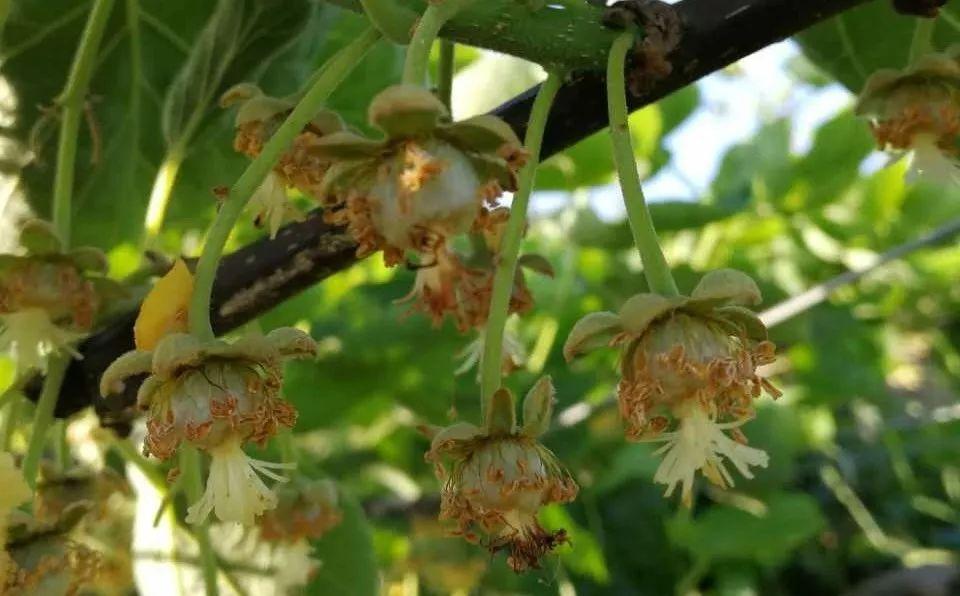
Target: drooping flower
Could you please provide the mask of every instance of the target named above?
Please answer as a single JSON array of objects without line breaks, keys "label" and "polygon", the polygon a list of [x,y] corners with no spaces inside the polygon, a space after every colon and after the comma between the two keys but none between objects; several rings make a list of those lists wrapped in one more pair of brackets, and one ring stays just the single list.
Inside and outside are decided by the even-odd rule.
[{"label": "drooping flower", "polygon": [[768,464],[766,452],[746,446],[746,439],[739,427],[753,416],[753,401],[764,391],[777,398],[779,391],[757,373],[758,366],[774,362],[775,347],[767,338],[767,330],[758,317],[744,305],[757,305],[761,299],[759,290],[751,278],[734,270],[718,270],[705,275],[689,297],[666,297],[655,294],[638,294],[627,301],[619,313],[595,312],[578,321],[567,339],[563,352],[568,360],[583,352],[603,345],[622,346],[621,379],[616,393],[628,440],[665,442],[656,454],[664,456],[653,480],[666,485],[669,497],[679,483],[684,504],[691,504],[695,473],[699,471],[721,488],[734,485],[726,464],[732,464],[744,477],[752,477],[750,468]]},{"label": "drooping flower", "polygon": [[20,242],[25,250],[25,255],[0,255],[0,351],[10,351],[22,370],[43,369],[50,354],[64,352],[80,357],[70,346],[91,328],[101,303],[99,292],[111,285],[103,275],[108,267],[103,252],[91,247],[82,247],[65,252],[52,226],[40,220],[28,220],[21,228]]},{"label": "drooping flower", "polygon": [[470,230],[485,204],[491,206],[503,190],[515,190],[517,169],[526,158],[521,143],[509,126],[497,117],[485,115],[451,123],[448,111],[432,93],[417,86],[399,85],[387,88],[372,100],[368,113],[370,124],[384,133],[386,138],[373,140],[348,132],[338,132],[325,136],[309,151],[333,163],[323,182],[321,200],[333,209],[329,218],[336,223],[346,224],[359,244],[358,257],[383,249],[387,264],[396,264],[402,259],[403,251],[429,252],[456,236]]},{"label": "drooping flower", "polygon": [[115,360],[101,377],[101,392],[105,395],[122,389],[123,381],[130,376],[150,373],[138,391],[137,406],[148,414],[144,453],[162,459],[170,458],[184,441],[210,454],[212,460],[206,490],[201,500],[190,508],[188,520],[200,522],[213,510],[221,520],[251,524],[258,515],[276,505],[276,496],[261,479],[260,475],[277,480],[282,478],[275,470],[288,467],[249,458],[242,450],[243,443],[251,442],[263,447],[281,428],[292,428],[298,412],[280,394],[283,361],[288,358],[300,358],[315,355],[316,344],[307,334],[291,328],[278,328],[265,335],[247,335],[231,343],[219,340],[202,341],[190,335],[178,333],[165,336],[152,352],[132,351]]},{"label": "drooping flower", "polygon": [[279,176],[272,171],[255,192],[250,201],[249,208],[256,213],[253,223],[258,227],[266,226],[271,238],[275,238],[281,226],[290,221],[302,221],[305,215],[287,199],[286,189]]},{"label": "drooping flower", "polygon": [[467,423],[457,423],[434,434],[427,460],[434,462],[438,478],[442,483],[440,520],[453,521],[455,532],[471,542],[480,542],[492,552],[504,550],[508,553],[508,563],[517,573],[539,567],[541,558],[567,539],[564,531],[548,532],[538,522],[539,509],[547,504],[571,502],[577,495],[578,485],[552,452],[538,441],[549,425],[555,392],[548,376],[537,383],[524,400],[523,426],[517,426],[513,396],[505,389],[499,390],[493,399],[483,428]]},{"label": "drooping flower", "polygon": [[[265,225],[273,238],[280,226],[287,222],[302,219],[303,214],[288,201],[286,191],[288,187],[296,188],[305,195],[320,198],[323,178],[330,166],[330,160],[320,157],[310,149],[324,136],[345,129],[344,123],[336,113],[321,109],[295,138],[290,147],[280,156],[271,173],[252,198],[250,208],[255,214],[255,224]],[[266,143],[297,104],[292,98],[275,98],[266,95],[254,85],[243,83],[230,88],[220,99],[221,107],[239,106],[235,121],[236,132],[234,149],[252,158],[258,156]]]},{"label": "drooping flower", "polygon": [[292,543],[304,540],[317,540],[341,522],[342,514],[338,504],[338,494],[336,484],[329,480],[310,480],[299,476],[277,489],[278,503],[276,508],[264,514],[259,523],[262,538],[267,541]]},{"label": "drooping flower", "polygon": [[[472,242],[472,253],[463,257],[446,243],[420,253],[420,261],[416,266],[416,277],[413,289],[398,302],[411,302],[411,310],[422,312],[430,317],[434,325],[440,325],[446,316],[450,316],[461,332],[483,329],[488,319],[499,252],[499,242],[510,211],[503,207],[492,209],[484,207],[472,230],[482,242]],[[539,254],[520,255],[508,306],[508,314],[522,314],[533,308],[533,297],[527,285],[525,274],[527,270],[552,277],[554,272],[548,261]]]},{"label": "drooping flower", "polygon": [[57,518],[41,521],[22,511],[13,511],[10,515],[3,573],[0,577],[0,594],[77,594],[81,588],[95,586],[100,575],[102,557],[100,553],[72,539],[71,534],[88,513],[91,506],[88,501],[78,501],[66,507]]},{"label": "drooping flower", "polygon": [[857,113],[870,118],[872,131],[880,148],[897,153],[909,153],[910,163],[907,180],[914,180],[922,176],[937,182],[960,184],[960,88],[960,47],[947,52],[929,54],[903,70],[885,69],[877,71],[868,79],[857,104]]}]

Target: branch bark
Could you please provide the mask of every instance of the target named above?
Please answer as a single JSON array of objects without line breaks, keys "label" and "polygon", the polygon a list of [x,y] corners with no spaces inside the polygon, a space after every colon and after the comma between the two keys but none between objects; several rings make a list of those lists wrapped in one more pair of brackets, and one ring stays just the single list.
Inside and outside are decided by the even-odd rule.
[{"label": "branch bark", "polygon": [[[684,24],[683,39],[669,57],[673,72],[652,85],[645,93],[630,100],[630,110],[636,110],[663,97],[766,46],[782,40],[866,0],[685,0],[673,6]],[[355,263],[353,242],[341,229],[324,224],[316,211],[304,222],[284,227],[275,240],[260,240],[224,258],[217,273],[211,306],[213,327],[219,333],[235,328],[302,290]],[[137,313],[130,311],[81,343],[78,348],[84,359],[71,362],[55,414],[61,418],[94,403],[103,423],[122,431],[129,418],[137,383],[129,383],[126,394],[100,399],[98,386],[101,373],[114,358],[133,348],[132,325]],[[573,74],[560,90],[550,116],[542,151],[545,159],[608,125],[603,72],[587,71]],[[453,21],[441,34],[458,41],[492,48],[494,37],[520,36],[521,30],[506,29],[495,35],[462,21],[473,14],[470,10]],[[535,87],[493,111],[507,121],[522,139],[536,91]],[[565,26],[555,25],[554,35],[565,39]],[[339,4],[354,4],[353,0],[335,0]],[[604,59],[609,45],[600,45]],[[34,398],[37,393],[28,386],[27,394]],[[507,49],[502,39],[498,49]],[[595,11],[599,27],[600,11]]]}]

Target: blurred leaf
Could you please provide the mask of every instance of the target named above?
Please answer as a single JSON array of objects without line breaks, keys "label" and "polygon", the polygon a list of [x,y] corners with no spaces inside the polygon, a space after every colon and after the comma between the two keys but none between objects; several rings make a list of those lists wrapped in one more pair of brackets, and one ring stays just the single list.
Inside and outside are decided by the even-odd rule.
[{"label": "blurred leaf", "polygon": [[[537,171],[537,188],[543,190],[557,189],[570,190],[609,183],[614,179],[614,165],[608,132],[604,129],[582,140],[572,147],[546,160]],[[696,87],[689,86],[669,96],[665,99],[631,114],[629,121],[635,154],[640,161],[650,165],[649,171],[641,172],[648,177],[668,161],[668,156],[662,149],[663,139],[691,115],[699,104],[699,95]]]},{"label": "blurred leaf", "polygon": [[589,577],[594,581],[601,584],[609,583],[610,576],[601,547],[594,536],[586,529],[577,524],[565,509],[558,505],[551,505],[541,510],[541,520],[545,528],[552,531],[565,529],[570,540],[569,546],[560,546],[557,551],[562,562],[566,568],[577,574]]},{"label": "blurred leaf", "polygon": [[836,201],[839,194],[848,188],[860,177],[858,169],[861,162],[873,150],[874,144],[868,128],[864,121],[848,110],[834,117],[817,130],[811,151],[796,164],[796,185],[800,187],[799,192],[791,192],[784,201],[784,207],[790,211],[806,210]]},{"label": "blurred leaf", "polygon": [[777,493],[764,500],[764,510],[756,514],[730,507],[715,506],[696,518],[682,517],[668,523],[670,537],[679,545],[685,548],[697,559],[704,561],[739,559],[756,562],[765,567],[779,567],[795,548],[818,534],[824,526],[825,521],[814,499],[805,494],[787,493]]},{"label": "blurred leaf", "polygon": [[310,8],[307,0],[220,0],[203,31],[194,42],[186,62],[167,92],[162,113],[163,132],[168,144],[175,145],[183,134],[188,137],[227,86],[245,80],[250,72],[260,68],[297,37],[306,22]]},{"label": "blurred leaf", "polygon": [[[836,78],[854,93],[859,93],[869,75],[880,68],[904,68],[907,64],[914,28],[919,20],[896,13],[890,2],[865,2],[859,6],[844,12],[799,34],[796,38],[805,54],[813,63]],[[960,10],[954,5],[947,4],[941,10],[944,15],[935,22],[934,46],[943,49],[960,41],[960,29],[956,25],[960,20]],[[879,36],[882,31],[882,42]]]},{"label": "blurred leaf", "polygon": [[[721,220],[735,213],[714,205],[676,200],[650,203],[649,207],[657,232],[668,232],[701,227],[709,223]],[[572,231],[572,241],[580,246],[601,248],[608,250],[623,250],[633,246],[633,237],[628,222],[624,220],[612,223],[607,223],[600,220],[592,210],[584,210],[579,213]]]},{"label": "blurred leaf", "polygon": [[377,596],[380,592],[379,572],[373,544],[373,536],[362,509],[355,499],[341,491],[339,498],[339,504],[343,514],[341,523],[328,532],[318,541],[313,542],[315,558],[320,561],[319,569],[306,589],[306,594],[349,596]]}]

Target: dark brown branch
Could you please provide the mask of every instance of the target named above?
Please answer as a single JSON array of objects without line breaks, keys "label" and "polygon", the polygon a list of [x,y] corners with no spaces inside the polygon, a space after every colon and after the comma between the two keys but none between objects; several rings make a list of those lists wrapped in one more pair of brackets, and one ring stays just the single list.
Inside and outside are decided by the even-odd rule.
[{"label": "dark brown branch", "polygon": [[[654,84],[645,94],[631,99],[631,109],[639,109],[768,45],[773,44],[865,0],[685,0],[674,6],[684,26],[681,42],[668,58],[672,64],[672,73]],[[227,331],[255,317],[289,297],[354,263],[352,242],[339,229],[324,225],[315,212],[306,222],[285,227],[276,240],[260,240],[225,258],[219,269],[212,302],[214,327],[219,332]],[[97,390],[100,374],[114,358],[133,347],[132,326],[135,315],[132,311],[81,343],[79,349],[85,359],[72,362],[56,412],[61,418],[94,403],[105,424],[118,424],[127,418],[122,413],[134,400],[130,393],[103,401]],[[555,154],[608,125],[602,74],[593,72],[574,74],[562,88],[551,113],[543,148],[544,156]],[[536,89],[531,89],[496,110],[522,137]]]}]

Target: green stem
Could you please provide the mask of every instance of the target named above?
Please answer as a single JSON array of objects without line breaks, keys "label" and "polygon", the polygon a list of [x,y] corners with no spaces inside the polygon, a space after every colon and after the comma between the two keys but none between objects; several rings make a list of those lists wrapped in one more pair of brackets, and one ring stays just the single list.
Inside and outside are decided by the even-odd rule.
[{"label": "green stem", "polygon": [[422,86],[427,83],[427,72],[431,48],[444,24],[458,12],[474,0],[443,0],[439,2],[430,3],[418,21],[415,31],[408,47],[404,67],[402,80],[403,84]]},{"label": "green stem", "polygon": [[13,435],[18,424],[24,398],[19,393],[15,393],[7,406],[3,421],[2,428],[0,428],[0,447],[2,451],[9,452],[11,448]]},{"label": "green stem", "polygon": [[169,148],[156,174],[150,195],[144,222],[144,247],[148,249],[156,248],[157,239],[162,228],[170,198],[179,170],[183,162],[188,144],[192,138],[192,134],[183,134],[173,146]]},{"label": "green stem", "polygon": [[64,89],[58,99],[62,120],[59,136],[56,171],[54,177],[52,216],[53,222],[65,246],[70,243],[71,200],[75,173],[75,162],[79,129],[83,116],[84,103],[90,79],[92,75],[99,46],[114,0],[95,0],[86,24]]},{"label": "green stem", "polygon": [[[206,593],[207,596],[218,596],[218,570],[217,557],[212,547],[209,535],[208,523],[205,521],[193,526],[193,533],[197,540],[199,548]],[[180,469],[185,481],[186,494],[190,503],[195,503],[200,500],[204,491],[204,480],[202,474],[201,457],[197,449],[191,446],[183,445],[180,451]]]},{"label": "green stem", "polygon": [[48,432],[54,417],[53,415],[63,379],[70,357],[62,354],[57,354],[50,357],[47,364],[47,370],[40,397],[37,403],[32,426],[31,434],[22,467],[24,478],[32,489],[35,485],[39,465],[46,442]]},{"label": "green stem", "polygon": [[643,264],[644,274],[651,291],[669,296],[678,295],[678,290],[660,246],[649,210],[642,190],[629,131],[625,79],[625,59],[635,40],[633,30],[624,33],[615,40],[611,48],[607,68],[607,96],[611,137],[615,162],[631,230]]},{"label": "green stem", "polygon": [[509,304],[514,282],[529,201],[534,184],[545,126],[554,98],[562,83],[562,77],[552,71],[538,91],[530,115],[524,143],[530,159],[520,172],[518,188],[512,203],[510,216],[501,241],[499,258],[495,275],[485,334],[484,348],[481,364],[481,384],[482,404],[487,404],[501,384],[502,345],[505,327],[509,312]]},{"label": "green stem", "polygon": [[452,93],[453,79],[455,67],[455,59],[456,43],[451,41],[442,39],[440,41],[440,51],[438,69],[438,73],[437,94],[439,98],[452,114]]},{"label": "green stem", "polygon": [[322,106],[332,92],[381,36],[376,29],[370,28],[332,57],[292,112],[264,146],[260,154],[253,160],[230,190],[228,198],[222,206],[209,232],[196,268],[194,293],[191,300],[189,316],[191,333],[201,338],[212,338],[214,334],[210,324],[210,299],[217,265],[232,228],[255,191],[260,186],[283,152],[287,150],[294,139]]},{"label": "green stem", "polygon": [[915,64],[919,59],[933,51],[933,35],[936,19],[926,18],[917,18],[913,36],[909,52],[909,64]]},{"label": "green stem", "polygon": [[417,14],[413,11],[396,3],[395,0],[359,0],[364,12],[371,23],[386,38],[395,43],[403,45],[409,43],[413,29],[417,20]]},{"label": "green stem", "polygon": [[166,489],[167,485],[166,479],[159,469],[137,451],[131,442],[125,439],[115,436],[111,437],[110,445],[113,449],[121,458],[135,466],[148,480],[158,491]]}]

